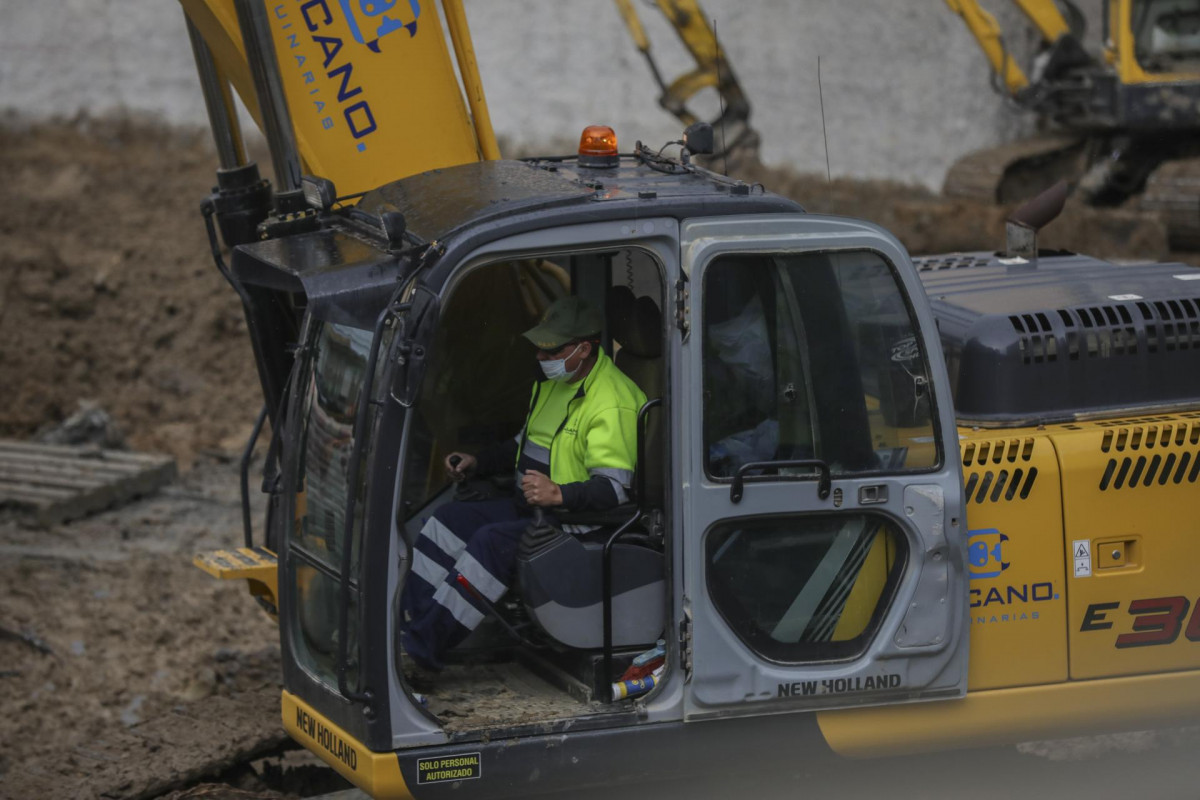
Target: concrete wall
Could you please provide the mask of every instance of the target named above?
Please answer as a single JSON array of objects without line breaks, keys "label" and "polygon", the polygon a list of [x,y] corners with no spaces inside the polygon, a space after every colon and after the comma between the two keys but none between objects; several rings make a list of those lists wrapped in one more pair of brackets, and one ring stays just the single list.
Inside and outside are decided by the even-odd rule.
[{"label": "concrete wall", "polygon": [[[703,0],[752,104],[753,124],[762,132],[764,161],[811,172],[826,171],[817,71],[820,56],[829,162],[834,175],[902,180],[938,187],[949,164],[963,152],[1009,138],[1028,124],[989,90],[986,66],[960,20],[939,0]],[[614,5],[604,0],[467,0],[466,6],[498,135],[526,149],[573,147],[582,126],[596,121],[614,126],[624,146],[636,139],[659,144],[679,136],[679,124],[656,105],[657,90],[641,57],[626,34]],[[160,116],[171,123],[204,125],[205,119],[181,12],[172,0],[59,0],[53,3],[7,2],[0,5],[0,108],[26,118],[69,117],[78,113],[135,112]],[[686,54],[656,9],[639,0],[638,5],[668,77],[687,67]],[[1014,13],[1000,0],[988,2],[1010,20]],[[715,115],[715,100],[698,105],[702,116]]]}]

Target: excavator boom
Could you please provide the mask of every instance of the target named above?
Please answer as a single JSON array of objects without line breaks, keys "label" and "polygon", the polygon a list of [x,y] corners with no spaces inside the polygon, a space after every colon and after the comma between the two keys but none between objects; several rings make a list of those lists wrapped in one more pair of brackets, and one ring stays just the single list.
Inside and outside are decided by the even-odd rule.
[{"label": "excavator boom", "polygon": [[1009,94],[1014,94],[1030,85],[1029,79],[1021,68],[1012,58],[1005,44],[1002,31],[994,16],[982,8],[976,0],[945,0],[949,8],[961,17],[971,33],[979,44],[993,71],[1000,79]]},{"label": "excavator boom", "polygon": [[714,159],[756,160],[760,138],[749,124],[750,106],[743,90],[731,68],[715,31],[697,0],[655,0],[655,4],[665,17],[694,61],[696,67],[668,82],[663,76],[653,54],[651,43],[631,0],[614,0],[634,43],[645,59],[660,90],[659,104],[687,126],[698,120],[688,103],[697,95],[706,89],[716,90],[721,102],[720,117],[710,121],[720,133],[718,149],[713,155]]},{"label": "excavator boom", "polygon": [[[282,169],[276,162],[276,181],[280,188],[297,188],[299,172],[317,174],[332,181],[343,194],[354,194],[411,174],[499,155],[489,118],[461,0],[442,2],[462,84],[455,72],[436,3],[389,0],[310,0],[304,3],[267,5],[243,0],[180,0],[192,30],[198,58],[210,56],[218,94],[231,84],[271,143],[273,160],[295,163]],[[269,37],[243,36],[243,23],[257,19],[269,28]],[[295,153],[287,153],[290,138]]]}]

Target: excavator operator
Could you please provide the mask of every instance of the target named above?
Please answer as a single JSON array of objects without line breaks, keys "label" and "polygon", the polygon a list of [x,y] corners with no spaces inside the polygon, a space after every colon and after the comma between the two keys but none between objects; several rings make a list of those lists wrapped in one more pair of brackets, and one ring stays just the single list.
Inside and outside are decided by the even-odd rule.
[{"label": "excavator operator", "polygon": [[[546,379],[535,384],[524,428],[517,437],[484,449],[478,456],[456,452],[446,456],[445,467],[450,478],[462,482],[469,474],[490,475],[516,468],[518,490],[512,497],[474,502],[453,501],[439,507],[425,523],[414,546],[412,564],[401,599],[404,624],[400,646],[416,666],[435,673],[443,667],[443,655],[483,621],[489,604],[498,601],[514,578],[519,543],[537,508],[577,511],[609,509],[627,501],[636,463],[636,416],[647,398],[634,382],[624,375],[600,347],[602,315],[577,296],[566,296],[549,305],[539,324],[522,334],[537,348],[537,358]],[[563,525],[567,533],[585,533],[587,527]]]}]

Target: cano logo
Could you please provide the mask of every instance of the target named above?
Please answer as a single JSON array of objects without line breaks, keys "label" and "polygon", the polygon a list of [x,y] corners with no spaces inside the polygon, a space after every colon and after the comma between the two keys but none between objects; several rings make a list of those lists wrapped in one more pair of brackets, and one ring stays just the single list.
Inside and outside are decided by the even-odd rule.
[{"label": "cano logo", "polygon": [[997,577],[1011,565],[1004,558],[1004,547],[1009,537],[996,529],[979,529],[968,532],[967,554],[970,579],[985,579]]},{"label": "cano logo", "polygon": [[405,22],[392,16],[400,14],[394,10],[400,0],[339,0],[354,39],[376,53],[380,52],[379,40],[389,34],[405,29],[411,38],[415,36],[417,31],[417,21],[421,12],[419,0],[407,0],[407,4],[412,16],[411,21]]}]

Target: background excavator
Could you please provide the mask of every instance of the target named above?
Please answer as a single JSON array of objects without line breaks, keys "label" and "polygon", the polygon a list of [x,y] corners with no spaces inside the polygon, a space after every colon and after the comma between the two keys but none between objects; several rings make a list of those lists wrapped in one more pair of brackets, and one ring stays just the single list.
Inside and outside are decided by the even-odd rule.
[{"label": "background excavator", "polygon": [[1100,50],[1085,42],[1085,15],[1068,0],[1013,0],[1037,34],[1039,44],[1030,65],[1022,65],[997,21],[975,0],[945,0],[951,10],[961,16],[991,65],[994,86],[1018,107],[1038,117],[1038,135],[966,155],[951,167],[944,184],[944,194],[1002,203],[1022,202],[1063,178],[1074,184],[1077,195],[1094,205],[1117,205],[1139,195],[1141,208],[1164,215],[1173,247],[1184,249],[1200,248],[1200,4],[1197,0],[1104,0]]}]

